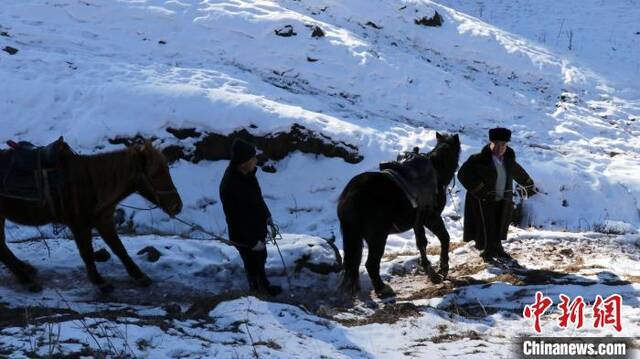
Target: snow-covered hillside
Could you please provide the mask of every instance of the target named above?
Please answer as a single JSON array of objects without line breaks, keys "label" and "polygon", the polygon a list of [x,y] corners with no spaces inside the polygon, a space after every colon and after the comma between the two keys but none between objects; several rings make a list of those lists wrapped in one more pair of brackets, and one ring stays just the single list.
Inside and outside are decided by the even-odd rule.
[{"label": "snow-covered hillside", "polygon": [[[244,129],[257,137],[290,130],[294,123],[332,140],[356,147],[363,160],[352,164],[341,158],[297,152],[270,163],[276,173],[258,172],[265,198],[283,232],[317,242],[334,236],[342,247],[334,203],[348,180],[359,172],[376,169],[379,162],[395,158],[398,152],[419,146],[426,151],[435,144],[435,131],[459,133],[462,144],[461,162],[487,143],[487,129],[500,125],[514,130],[512,144],[522,165],[546,193],[525,202],[525,224],[545,231],[512,229],[521,237],[558,239],[560,232],[602,231],[622,237],[599,236],[595,247],[611,242],[610,253],[629,255],[628,266],[634,263],[640,215],[640,4],[636,1],[524,0],[467,1],[459,0],[117,0],[4,0],[0,8],[0,71],[0,140],[27,140],[44,145],[62,135],[80,154],[121,149],[120,138],[151,137],[158,148],[178,145],[191,152],[207,133],[225,135]],[[296,356],[313,347],[315,356],[395,356],[406,341],[386,346],[368,338],[400,331],[392,326],[345,329],[286,306],[272,305],[253,298],[241,298],[212,310],[211,317],[224,317],[222,326],[239,320],[233,312],[243,305],[253,308],[252,314],[281,337],[265,339],[264,350],[278,357]],[[223,236],[226,228],[217,190],[227,161],[179,161],[172,163],[171,174],[185,204],[181,216]],[[239,264],[221,254],[224,246],[211,242],[186,242],[188,249],[174,244],[170,262],[153,273],[163,278],[177,271],[182,282],[201,269],[215,277],[214,259],[201,260],[188,276],[180,264],[208,254],[237,269]],[[204,237],[158,211],[126,210],[136,234],[162,233],[200,239]],[[479,321],[447,323],[465,333],[489,330],[506,331],[523,325],[518,321],[499,324],[510,318],[506,305]],[[445,294],[418,304],[418,322],[399,321],[398,327],[429,326],[430,336],[445,335],[434,330]],[[638,336],[636,271],[624,267],[622,272],[599,262],[607,270],[635,283],[613,288],[633,299],[627,336]],[[453,243],[460,241],[464,190],[457,184],[444,212]],[[34,300],[13,286],[0,292],[0,302],[14,308],[26,302],[64,308],[66,304],[52,304],[50,291]],[[390,236],[386,252],[416,262],[413,232]],[[9,242],[51,233],[50,229],[21,227],[7,223]],[[251,355],[250,347],[232,335],[219,349],[227,357]],[[41,247],[15,243],[16,253],[46,259]],[[60,283],[53,286],[83,304],[94,300]],[[82,279],[80,260],[51,264],[49,276],[70,264]],[[441,27],[431,27],[415,23],[438,12],[444,21]],[[295,334],[320,331],[324,339],[294,341]],[[180,139],[167,129],[194,129],[199,135]],[[226,289],[221,282],[207,286],[197,279],[190,287],[203,285],[207,293]],[[162,237],[142,236],[139,246],[161,245]],[[148,205],[135,195],[124,202],[131,206]],[[14,282],[9,272],[0,268],[1,283]],[[287,319],[274,324],[263,318],[283,314]],[[322,288],[336,287],[334,274],[324,281]],[[487,351],[508,356],[495,342]],[[495,292],[478,294],[482,301],[495,299]],[[299,324],[287,315],[304,317],[309,327]],[[566,234],[573,239],[591,238],[592,234]],[[141,349],[133,353],[154,357],[158,353]],[[485,279],[490,269],[469,273]],[[462,245],[462,258],[475,250]],[[536,265],[536,258],[526,258],[526,266]],[[181,356],[181,352],[161,351],[163,355]],[[75,255],[68,242],[59,246]],[[549,290],[555,295],[562,290],[551,284]],[[357,315],[370,315],[365,304]],[[456,350],[479,350],[453,344]],[[536,241],[516,243],[536,247]],[[202,328],[223,330],[208,323]],[[328,350],[317,341],[331,342]]]},{"label": "snow-covered hillside", "polygon": [[[188,128],[225,134],[244,128],[257,135],[287,129],[296,123],[356,146],[365,159],[358,165],[296,153],[275,164],[277,174],[260,174],[269,203],[286,231],[329,236],[337,228],[333,201],[352,174],[376,167],[377,163],[416,145],[429,149],[436,130],[461,133],[464,159],[485,144],[487,129],[498,124],[514,129],[514,146],[521,162],[549,195],[528,202],[529,223],[556,229],[588,229],[609,219],[640,226],[640,183],[632,168],[638,168],[640,93],[636,85],[640,72],[639,36],[634,21],[639,10],[634,2],[599,3],[588,7],[569,1],[558,7],[552,2],[458,3],[444,4],[421,1],[274,1],[115,1],[11,1],[0,9],[1,45],[18,49],[17,54],[1,53],[1,139],[23,139],[44,143],[62,134],[81,153],[117,148],[107,140],[125,136],[155,137],[159,147],[179,142],[166,128]],[[225,230],[216,191],[225,163],[181,163],[172,168],[186,205],[186,215],[217,232]],[[416,25],[414,19],[432,15],[435,9],[445,19],[442,28]],[[291,24],[296,36],[276,36],[275,31]],[[169,231],[187,230],[168,223],[154,223]],[[566,31],[574,32],[573,49],[567,50]],[[312,26],[320,26],[325,37],[312,37]],[[153,220],[140,213],[136,219],[140,224]],[[199,205],[204,198],[216,203],[210,206]]]}]

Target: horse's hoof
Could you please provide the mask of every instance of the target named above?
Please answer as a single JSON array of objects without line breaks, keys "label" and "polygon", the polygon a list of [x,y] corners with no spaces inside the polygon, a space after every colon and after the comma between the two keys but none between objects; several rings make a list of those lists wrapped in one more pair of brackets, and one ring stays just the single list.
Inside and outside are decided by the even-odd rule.
[{"label": "horse's hoof", "polygon": [[26,284],[26,287],[29,292],[36,293],[40,292],[44,289],[43,288],[39,283],[33,282],[31,283]]},{"label": "horse's hoof", "polygon": [[152,283],[153,282],[151,278],[146,275],[144,275],[141,277],[136,279],[135,281],[138,286],[143,287],[147,287],[151,285]]},{"label": "horse's hoof", "polygon": [[38,271],[35,267],[27,263],[23,263],[22,265],[22,269],[26,274],[30,276],[34,276],[37,275]]},{"label": "horse's hoof", "polygon": [[100,291],[104,294],[108,294],[112,292],[113,292],[114,288],[110,283],[105,282],[103,283],[97,285],[97,286]]},{"label": "horse's hoof", "polygon": [[393,289],[388,285],[384,285],[380,290],[376,290],[376,295],[377,295],[379,299],[384,299],[395,296],[395,293]]},{"label": "horse's hoof", "polygon": [[357,295],[359,292],[361,288],[360,289],[359,279],[343,279],[339,287],[341,292],[345,294],[350,294],[352,297]]},{"label": "horse's hoof", "polygon": [[443,279],[444,279],[442,275],[438,273],[430,266],[427,269],[427,273],[428,277],[433,284],[437,284],[442,283]]},{"label": "horse's hoof", "polygon": [[449,268],[447,267],[441,267],[439,271],[438,270],[438,275],[442,277],[443,280],[447,279],[448,275]]}]

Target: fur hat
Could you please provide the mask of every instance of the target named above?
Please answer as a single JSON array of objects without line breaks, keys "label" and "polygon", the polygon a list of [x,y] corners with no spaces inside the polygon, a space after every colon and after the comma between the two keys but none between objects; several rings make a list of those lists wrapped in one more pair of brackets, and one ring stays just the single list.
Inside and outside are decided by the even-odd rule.
[{"label": "fur hat", "polygon": [[510,130],[505,128],[498,127],[489,130],[489,138],[491,142],[500,141],[502,141],[509,142],[511,137],[511,132]]},{"label": "fur hat", "polygon": [[250,143],[239,138],[235,138],[231,146],[231,163],[237,165],[245,162],[256,156],[256,150],[254,145]]}]

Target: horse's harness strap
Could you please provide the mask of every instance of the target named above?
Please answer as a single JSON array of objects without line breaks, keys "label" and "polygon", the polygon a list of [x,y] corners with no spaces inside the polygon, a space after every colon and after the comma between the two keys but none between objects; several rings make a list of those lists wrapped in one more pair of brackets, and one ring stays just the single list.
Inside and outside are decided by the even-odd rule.
[{"label": "horse's harness strap", "polygon": [[146,182],[154,195],[155,198],[158,203],[160,203],[160,196],[164,196],[168,195],[177,194],[177,190],[175,188],[170,190],[156,190],[152,182],[148,177],[143,171],[140,175],[140,178],[145,182]]}]

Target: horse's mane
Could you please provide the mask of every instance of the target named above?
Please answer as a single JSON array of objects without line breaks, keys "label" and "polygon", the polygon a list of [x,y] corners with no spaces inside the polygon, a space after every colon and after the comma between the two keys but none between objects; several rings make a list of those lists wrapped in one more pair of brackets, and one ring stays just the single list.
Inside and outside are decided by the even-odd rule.
[{"label": "horse's mane", "polygon": [[123,183],[121,179],[130,179],[142,170],[145,164],[153,168],[166,164],[166,159],[160,151],[151,146],[145,147],[144,163],[142,160],[142,154],[140,148],[132,147],[101,153],[82,155],[72,155],[68,165],[69,176],[72,186],[82,191],[82,188],[92,188],[101,195],[107,195],[107,193],[101,193],[113,189],[114,183]]},{"label": "horse's mane", "polygon": [[440,185],[447,185],[452,179],[458,166],[459,156],[460,151],[451,143],[445,140],[440,142],[430,151],[423,156],[431,160],[438,173],[438,180]]}]

